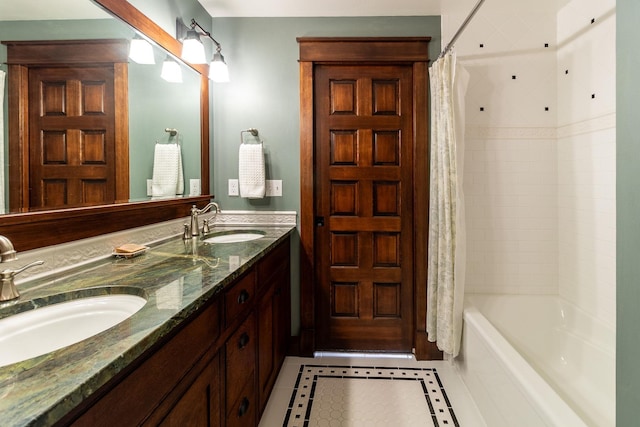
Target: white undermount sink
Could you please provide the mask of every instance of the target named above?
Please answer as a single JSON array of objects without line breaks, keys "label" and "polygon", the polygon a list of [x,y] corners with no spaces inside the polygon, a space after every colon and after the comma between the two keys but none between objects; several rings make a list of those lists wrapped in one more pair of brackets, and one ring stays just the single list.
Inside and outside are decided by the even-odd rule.
[{"label": "white undermount sink", "polygon": [[223,232],[217,233],[210,237],[205,238],[203,242],[210,243],[236,243],[249,241],[258,239],[264,237],[265,233],[258,231],[251,230],[247,231],[239,231]]},{"label": "white undermount sink", "polygon": [[0,367],[19,362],[60,349],[93,336],[114,326],[130,317],[142,308],[146,302],[145,298],[129,294],[110,294],[105,295],[85,297],[36,308],[0,319]]}]

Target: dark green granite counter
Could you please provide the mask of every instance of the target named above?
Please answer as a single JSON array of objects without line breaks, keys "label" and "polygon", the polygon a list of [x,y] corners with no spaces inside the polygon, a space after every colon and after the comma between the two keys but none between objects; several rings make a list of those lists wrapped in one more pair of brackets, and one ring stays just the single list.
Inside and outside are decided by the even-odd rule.
[{"label": "dark green granite counter", "polygon": [[[72,410],[156,343],[171,332],[221,290],[254,264],[281,241],[288,238],[294,227],[216,227],[212,232],[234,229],[251,229],[266,232],[265,236],[257,240],[240,243],[207,244],[201,240],[189,241],[174,239],[150,248],[145,254],[129,259],[115,257],[87,265],[65,274],[32,281],[18,288],[22,294],[19,300],[0,305],[0,318],[18,310],[21,304],[44,305],[67,297],[108,293],[131,293],[144,296],[148,301],[143,308],[125,321],[93,337],[59,350],[21,362],[0,368],[0,426],[50,425]],[[3,347],[0,351],[11,351]]]}]

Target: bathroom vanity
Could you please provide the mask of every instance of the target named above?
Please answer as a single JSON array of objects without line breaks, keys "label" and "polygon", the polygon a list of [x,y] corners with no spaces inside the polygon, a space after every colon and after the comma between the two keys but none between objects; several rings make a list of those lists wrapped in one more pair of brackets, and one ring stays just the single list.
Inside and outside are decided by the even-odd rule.
[{"label": "bathroom vanity", "polygon": [[[61,295],[79,295],[87,289],[107,293],[134,293],[147,299],[145,306],[123,322],[88,339],[50,353],[0,368],[0,425],[73,425],[77,426],[124,425],[175,425],[252,426],[257,425],[285,356],[290,332],[290,237],[293,227],[252,227],[265,235],[253,241],[210,244],[200,239],[184,240],[177,238],[153,247],[139,257],[113,258],[85,266],[72,273],[35,281],[21,289],[21,301],[37,300],[44,304],[48,301],[62,299]],[[212,232],[224,232],[224,228],[215,227]]]}]

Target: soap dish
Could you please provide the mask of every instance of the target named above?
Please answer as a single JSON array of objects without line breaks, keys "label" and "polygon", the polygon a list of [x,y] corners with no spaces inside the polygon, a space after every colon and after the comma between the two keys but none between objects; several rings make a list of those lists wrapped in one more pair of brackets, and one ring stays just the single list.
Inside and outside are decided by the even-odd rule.
[{"label": "soap dish", "polygon": [[146,246],[144,246],[137,250],[129,252],[117,252],[115,249],[112,253],[113,256],[120,258],[132,258],[143,254],[150,248]]}]

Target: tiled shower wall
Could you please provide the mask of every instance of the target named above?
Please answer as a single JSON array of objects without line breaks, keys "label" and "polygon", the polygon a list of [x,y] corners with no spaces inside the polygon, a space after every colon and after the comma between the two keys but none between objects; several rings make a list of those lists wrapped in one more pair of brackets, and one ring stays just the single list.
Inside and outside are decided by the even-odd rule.
[{"label": "tiled shower wall", "polygon": [[615,93],[616,89],[615,0],[573,0],[558,13],[558,170],[559,278],[559,293],[615,327],[616,271],[616,197],[616,162]]},{"label": "tiled shower wall", "polygon": [[[464,187],[466,200],[468,245],[466,286],[468,292],[529,293],[559,293],[586,309],[614,324],[615,316],[615,10],[614,0],[537,1],[492,0],[486,2],[460,38],[455,48],[459,62],[471,73],[466,99],[466,137]],[[477,0],[466,0],[461,2],[443,2],[443,41],[448,41]]]}]

